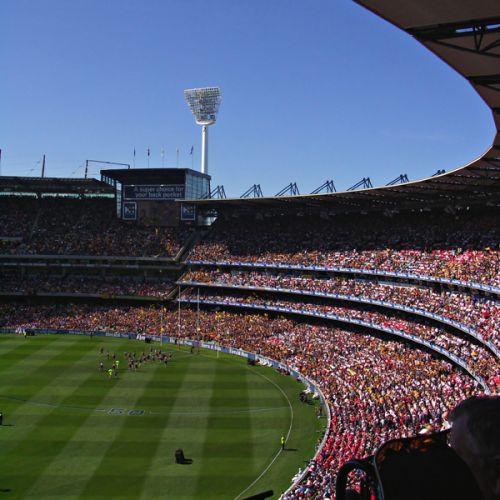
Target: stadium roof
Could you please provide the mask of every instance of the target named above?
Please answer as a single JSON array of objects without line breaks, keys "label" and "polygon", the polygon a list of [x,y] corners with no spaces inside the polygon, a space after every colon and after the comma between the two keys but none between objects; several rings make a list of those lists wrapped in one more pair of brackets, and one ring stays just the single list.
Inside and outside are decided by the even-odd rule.
[{"label": "stadium roof", "polygon": [[475,161],[451,171],[420,180],[395,185],[335,193],[273,197],[196,200],[194,203],[200,207],[220,209],[227,207],[263,208],[268,207],[283,208],[293,206],[300,208],[324,207],[345,211],[438,206],[500,203],[500,0],[353,0],[405,31],[457,71],[471,84],[491,110],[496,127],[496,133],[491,148]]},{"label": "stadium roof", "polygon": [[82,178],[67,178],[37,177],[0,176],[0,192],[50,194],[64,193],[65,194],[114,194],[114,189],[110,186],[96,179]]},{"label": "stadium roof", "polygon": [[211,178],[210,176],[188,168],[135,168],[131,169],[113,169],[101,170],[101,175],[117,181],[123,184],[161,184],[184,183],[185,174],[189,173],[194,176]]}]

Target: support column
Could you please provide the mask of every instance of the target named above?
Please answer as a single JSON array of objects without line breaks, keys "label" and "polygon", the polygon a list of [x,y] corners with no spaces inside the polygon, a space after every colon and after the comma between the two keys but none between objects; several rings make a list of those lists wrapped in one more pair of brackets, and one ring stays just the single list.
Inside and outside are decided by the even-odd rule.
[{"label": "support column", "polygon": [[208,126],[206,125],[202,125],[202,140],[201,163],[201,173],[206,174],[208,174]]}]

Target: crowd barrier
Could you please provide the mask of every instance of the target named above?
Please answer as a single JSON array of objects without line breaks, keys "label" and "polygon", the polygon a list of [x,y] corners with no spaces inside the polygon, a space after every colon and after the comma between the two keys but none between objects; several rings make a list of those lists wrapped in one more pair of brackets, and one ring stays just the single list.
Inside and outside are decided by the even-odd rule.
[{"label": "crowd barrier", "polygon": [[199,303],[226,307],[228,306],[256,310],[262,310],[325,319],[350,324],[358,325],[367,328],[403,338],[424,346],[440,354],[465,370],[478,382],[487,394],[491,393],[490,389],[483,378],[474,372],[465,361],[460,358],[449,351],[433,343],[414,335],[373,323],[357,319],[325,313],[306,311],[298,309],[275,306],[268,306],[264,304],[249,304],[231,301],[218,301],[203,299],[180,298],[182,299],[176,299],[182,303],[195,304]]},{"label": "crowd barrier", "polygon": [[179,342],[182,345],[197,347],[199,346],[206,349],[247,358],[272,367],[276,369],[284,370],[304,384],[308,390],[319,397],[325,404],[325,399],[317,386],[303,375],[284,364],[272,359],[261,355],[230,347],[224,347],[212,342],[200,341],[182,338],[179,340],[179,336],[153,335],[132,332],[128,333],[121,333],[102,331],[76,330],[70,329],[41,329],[35,328],[15,329],[3,327],[0,330],[0,334],[11,334],[16,333],[21,334],[24,330],[32,332],[36,334],[56,334],[79,335],[101,337],[109,337],[133,340],[149,340],[162,343],[171,343],[175,344]]},{"label": "crowd barrier", "polygon": [[[209,350],[242,357],[287,373],[302,383],[310,393],[319,398],[326,411],[327,421],[325,427],[325,432],[321,442],[314,456],[311,460],[315,460],[319,455],[329,435],[331,415],[330,409],[326,399],[320,388],[312,381],[304,375],[285,364],[259,354],[249,352],[239,349],[231,347],[227,347],[211,342],[200,341],[172,336],[162,335],[158,336],[139,333],[120,333],[101,331],[69,330],[70,329],[35,329],[29,328],[28,330],[40,334],[58,334],[81,335],[101,337],[109,337],[143,341],[147,339],[155,342],[185,345],[186,346],[201,347]],[[296,478],[284,494],[290,491],[301,482],[307,473],[307,467]],[[15,331],[11,328],[0,328],[0,334],[10,334],[15,333],[22,334],[22,328]]]},{"label": "crowd barrier", "polygon": [[234,261],[216,261],[194,260],[186,260],[187,265],[226,267],[236,267],[259,268],[287,270],[319,271],[369,275],[373,276],[401,278],[445,284],[470,288],[500,295],[500,287],[475,282],[444,278],[410,273],[373,270],[358,268],[331,266],[313,266],[297,265],[277,264],[253,263]]},{"label": "crowd barrier", "polygon": [[143,302],[150,302],[154,303],[165,300],[164,297],[149,295],[120,295],[104,293],[88,293],[66,292],[40,292],[30,294],[23,292],[0,292],[0,297],[10,298],[14,297],[35,299],[33,298],[55,298],[78,299],[92,299],[115,300],[121,300]]},{"label": "crowd barrier", "polygon": [[239,285],[208,283],[189,281],[180,281],[175,284],[186,286],[217,288],[228,288],[255,291],[260,291],[307,296],[312,296],[335,299],[371,305],[375,305],[410,313],[435,320],[453,327],[473,337],[494,353],[496,357],[500,359],[500,350],[492,343],[484,338],[477,332],[473,329],[459,322],[450,319],[438,314],[412,307],[379,300],[326,292],[280,288],[278,287],[259,287],[247,285]]}]

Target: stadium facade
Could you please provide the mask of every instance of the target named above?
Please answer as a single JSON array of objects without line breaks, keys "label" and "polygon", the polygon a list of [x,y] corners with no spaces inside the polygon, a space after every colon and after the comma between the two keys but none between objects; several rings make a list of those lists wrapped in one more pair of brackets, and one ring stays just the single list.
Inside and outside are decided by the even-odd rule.
[{"label": "stadium facade", "polygon": [[446,423],[446,413],[462,398],[475,394],[495,393],[499,390],[500,262],[500,72],[500,11],[496,0],[420,1],[359,0],[360,4],[408,33],[467,79],[491,110],[496,130],[491,146],[477,161],[419,181],[324,194],[245,198],[211,198],[210,177],[188,169],[148,169],[102,170],[101,180],[0,178],[0,264],[3,326],[8,332],[27,324],[35,330],[105,330],[114,333],[135,331],[152,336],[202,337],[205,341],[217,331],[218,341],[286,363],[316,382],[332,415],[315,459],[285,497],[333,494],[338,469],[348,458],[372,454],[385,440],[417,432],[426,424],[438,430]]}]

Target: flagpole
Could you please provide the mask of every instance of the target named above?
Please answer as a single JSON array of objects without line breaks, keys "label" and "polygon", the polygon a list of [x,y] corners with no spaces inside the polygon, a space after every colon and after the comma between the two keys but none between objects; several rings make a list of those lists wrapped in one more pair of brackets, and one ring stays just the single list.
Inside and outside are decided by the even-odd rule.
[{"label": "flagpole", "polygon": [[199,354],[201,340],[200,321],[199,315],[200,313],[200,297],[199,288],[198,286],[197,293],[197,323],[198,343],[198,352]]},{"label": "flagpole", "polygon": [[136,165],[136,150],[134,146],[133,157],[133,166],[135,169]]},{"label": "flagpole", "polygon": [[162,304],[161,308],[160,323],[160,333],[161,339],[163,336],[163,310],[164,308]]},{"label": "flagpole", "polygon": [[177,169],[179,166],[179,150],[177,147]]},{"label": "flagpole", "polygon": [[180,286],[179,284],[178,293],[178,348],[180,351],[180,330],[181,312],[181,291]]}]

